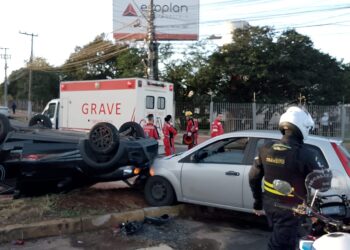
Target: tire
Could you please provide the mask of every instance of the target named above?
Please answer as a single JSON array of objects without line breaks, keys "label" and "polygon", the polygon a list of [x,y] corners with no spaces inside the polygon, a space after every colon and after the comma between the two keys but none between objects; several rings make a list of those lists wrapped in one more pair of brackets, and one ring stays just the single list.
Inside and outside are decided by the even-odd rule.
[{"label": "tire", "polygon": [[149,177],[146,183],[144,191],[145,199],[148,204],[152,206],[163,206],[172,205],[175,201],[175,195],[174,190],[172,186],[169,181],[162,177],[158,176],[152,176],[154,177]]},{"label": "tire", "polygon": [[11,130],[11,126],[9,120],[5,115],[1,114],[0,115],[0,143],[2,143],[5,139],[7,135]]},{"label": "tire", "polygon": [[78,146],[82,158],[85,165],[82,167],[86,167],[85,171],[90,174],[90,173],[95,174],[103,174],[118,169],[120,166],[117,164],[123,156],[125,150],[122,144],[120,144],[116,151],[109,154],[108,155],[104,154],[97,154],[92,150],[88,139],[81,139]]},{"label": "tire", "polygon": [[144,138],[145,138],[145,134],[143,129],[138,123],[134,122],[127,122],[123,124],[122,125],[119,129],[119,133],[125,136],[131,136],[135,138],[139,137]]},{"label": "tire", "polygon": [[98,123],[90,130],[89,137],[89,143],[91,148],[95,153],[100,154],[108,154],[112,152],[117,150],[119,145],[119,133],[116,127],[113,125],[109,123],[101,122],[103,123]]},{"label": "tire", "polygon": [[41,114],[38,114],[34,116],[30,119],[28,126],[29,124],[29,127],[49,128],[52,128],[52,123],[49,117],[46,116]]}]

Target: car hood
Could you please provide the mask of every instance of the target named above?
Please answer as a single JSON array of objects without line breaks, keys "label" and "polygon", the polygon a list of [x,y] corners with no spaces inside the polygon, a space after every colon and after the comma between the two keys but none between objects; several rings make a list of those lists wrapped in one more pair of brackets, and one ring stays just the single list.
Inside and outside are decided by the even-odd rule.
[{"label": "car hood", "polygon": [[181,158],[182,154],[182,152],[170,156],[160,157],[156,158],[153,163],[153,166],[157,168],[158,167],[167,168],[165,167],[172,166],[177,163],[180,158]]}]

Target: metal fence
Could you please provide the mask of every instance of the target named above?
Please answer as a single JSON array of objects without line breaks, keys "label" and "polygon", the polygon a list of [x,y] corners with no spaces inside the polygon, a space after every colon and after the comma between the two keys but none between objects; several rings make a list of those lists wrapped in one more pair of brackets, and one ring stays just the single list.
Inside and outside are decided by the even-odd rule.
[{"label": "metal fence", "polygon": [[[271,130],[278,129],[278,124],[280,117],[289,106],[286,104],[272,104],[250,103],[212,103],[198,105],[189,103],[175,103],[175,123],[177,128],[181,130],[186,130],[186,121],[184,113],[188,110],[193,112],[194,116],[198,121],[200,130],[210,130],[210,125],[220,111],[224,115],[224,119],[223,124],[225,132],[251,129],[264,130]],[[336,137],[344,139],[350,139],[350,104],[342,104],[340,105],[325,106],[319,105],[309,105],[305,106],[315,121],[315,128],[312,134],[321,135],[329,137]],[[32,108],[33,112],[41,112],[46,104],[42,103],[32,102]],[[16,100],[17,108],[23,110],[27,110],[27,101]]]},{"label": "metal fence", "polygon": [[[224,113],[224,118],[223,123],[225,132],[251,129],[264,130],[277,130],[280,117],[290,105],[284,104],[271,104],[249,103],[210,103],[210,104],[197,106],[189,104],[184,105],[176,104],[176,123],[180,129],[185,129],[185,120],[184,111],[189,110],[194,113],[194,117],[198,119],[200,125],[200,129],[205,129],[209,130],[211,121],[213,121],[219,112]],[[315,128],[312,134],[321,135],[329,137],[336,137],[344,139],[350,139],[350,105],[346,104],[327,106],[313,105],[308,105],[304,107],[309,111],[315,122]]]}]

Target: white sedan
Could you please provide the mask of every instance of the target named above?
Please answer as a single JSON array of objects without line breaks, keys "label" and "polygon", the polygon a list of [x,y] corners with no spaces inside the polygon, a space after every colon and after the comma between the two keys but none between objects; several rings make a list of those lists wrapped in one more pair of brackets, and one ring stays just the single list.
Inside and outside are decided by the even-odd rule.
[{"label": "white sedan", "polygon": [[[145,199],[150,205],[155,206],[171,205],[176,201],[216,207],[246,212],[253,212],[253,199],[248,181],[248,174],[259,147],[268,141],[281,139],[282,134],[278,131],[239,131],[225,134],[208,140],[185,152],[162,158],[157,158],[150,170],[150,175],[145,186]],[[336,140],[315,136],[309,136],[305,143],[315,152],[318,161],[333,171],[332,189],[326,193],[335,191],[350,196],[350,156],[340,140]]]},{"label": "white sedan", "polygon": [[6,117],[10,117],[10,111],[8,107],[4,106],[0,106],[0,114],[2,114],[6,116]]}]

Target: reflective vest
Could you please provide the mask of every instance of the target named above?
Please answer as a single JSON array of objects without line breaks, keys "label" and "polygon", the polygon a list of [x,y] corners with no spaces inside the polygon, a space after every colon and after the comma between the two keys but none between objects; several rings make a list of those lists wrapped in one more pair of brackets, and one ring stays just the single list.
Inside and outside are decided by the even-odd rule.
[{"label": "reflective vest", "polygon": [[215,119],[212,124],[211,127],[211,137],[213,137],[223,134],[224,132],[223,126],[220,120]]},{"label": "reflective vest", "polygon": [[157,140],[159,139],[159,135],[157,129],[155,125],[151,123],[147,123],[143,128],[146,135],[148,135],[148,136]]}]

